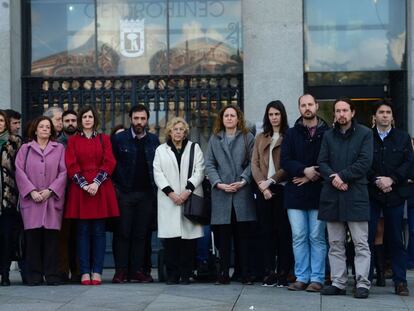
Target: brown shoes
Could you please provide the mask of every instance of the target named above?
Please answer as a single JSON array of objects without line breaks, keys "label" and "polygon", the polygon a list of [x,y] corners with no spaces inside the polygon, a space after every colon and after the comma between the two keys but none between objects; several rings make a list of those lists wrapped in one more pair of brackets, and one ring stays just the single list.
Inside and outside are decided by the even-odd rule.
[{"label": "brown shoes", "polygon": [[288,286],[288,290],[295,291],[302,291],[306,289],[307,289],[307,284],[299,281],[295,281],[297,282],[292,283]]},{"label": "brown shoes", "polygon": [[322,288],[322,284],[318,282],[312,282],[306,287],[306,291],[309,292],[320,292]]},{"label": "brown shoes", "polygon": [[409,296],[409,291],[406,284],[402,282],[395,286],[395,294],[399,295],[400,296]]}]

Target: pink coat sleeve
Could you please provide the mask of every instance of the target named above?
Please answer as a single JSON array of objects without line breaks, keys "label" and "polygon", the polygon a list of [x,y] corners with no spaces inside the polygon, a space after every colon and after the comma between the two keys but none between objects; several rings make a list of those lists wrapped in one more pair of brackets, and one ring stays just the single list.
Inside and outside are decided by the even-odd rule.
[{"label": "pink coat sleeve", "polygon": [[53,191],[53,192],[57,197],[59,199],[64,199],[65,192],[66,188],[67,176],[67,171],[65,161],[65,149],[63,145],[59,145],[57,153],[59,153],[59,163],[57,175],[56,179],[50,184],[48,188]]},{"label": "pink coat sleeve", "polygon": [[28,144],[23,144],[19,150],[17,154],[15,162],[16,172],[16,183],[19,190],[20,195],[23,197],[27,197],[30,193],[31,191],[36,190],[36,188],[29,179],[25,171],[25,164],[28,152],[30,152],[30,147],[29,149]]}]

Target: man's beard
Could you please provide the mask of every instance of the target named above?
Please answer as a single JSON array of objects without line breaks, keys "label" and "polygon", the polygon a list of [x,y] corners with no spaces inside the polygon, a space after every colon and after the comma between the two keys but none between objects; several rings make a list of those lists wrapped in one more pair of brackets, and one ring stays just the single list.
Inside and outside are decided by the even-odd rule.
[{"label": "man's beard", "polygon": [[77,131],[76,127],[75,127],[71,125],[67,127],[62,128],[64,129],[63,130],[66,134],[71,135],[72,135]]},{"label": "man's beard", "polygon": [[316,116],[316,114],[312,113],[309,115],[305,114],[307,113],[305,112],[306,113],[302,115],[303,119],[309,120],[313,120]]},{"label": "man's beard", "polygon": [[145,130],[145,127],[140,125],[137,125],[133,126],[133,127],[135,134],[140,135],[141,133],[142,135]]}]

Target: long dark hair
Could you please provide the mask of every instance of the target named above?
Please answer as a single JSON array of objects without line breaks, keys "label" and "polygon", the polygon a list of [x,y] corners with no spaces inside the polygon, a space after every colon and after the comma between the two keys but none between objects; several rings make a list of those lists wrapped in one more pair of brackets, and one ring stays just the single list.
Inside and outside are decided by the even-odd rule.
[{"label": "long dark hair", "polygon": [[273,134],[273,128],[270,122],[268,114],[271,107],[279,111],[281,115],[280,132],[280,134],[284,135],[289,126],[288,123],[287,114],[285,108],[283,104],[280,100],[275,100],[270,102],[269,102],[266,107],[265,113],[263,119],[263,133],[272,136]]}]

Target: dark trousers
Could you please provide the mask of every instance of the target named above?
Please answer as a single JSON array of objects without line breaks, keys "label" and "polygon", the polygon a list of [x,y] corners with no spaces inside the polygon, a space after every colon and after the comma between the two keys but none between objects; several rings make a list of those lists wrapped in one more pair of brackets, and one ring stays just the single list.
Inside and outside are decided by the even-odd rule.
[{"label": "dark trousers", "polygon": [[9,214],[4,214],[0,215],[0,274],[4,276],[8,277],[9,273],[9,270],[16,245],[15,244],[14,238],[16,235],[14,230],[17,230],[18,222],[20,216],[16,213],[11,213]]},{"label": "dark trousers", "polygon": [[414,192],[413,194],[414,190],[412,187],[412,194],[409,199],[408,197],[407,204],[407,218],[409,234],[408,241],[407,249],[408,261],[408,268],[410,269],[414,269]]},{"label": "dark trousers", "polygon": [[77,253],[76,240],[76,220],[70,219],[63,219],[61,229],[59,233],[59,263],[58,267],[59,269],[59,273],[66,278],[69,277],[69,272],[72,277],[79,275],[79,265]]},{"label": "dark trousers", "polygon": [[154,200],[152,193],[140,192],[125,193],[119,192],[118,199],[120,212],[120,216],[117,220],[114,232],[114,256],[116,269],[125,269],[132,273],[142,270],[145,264],[146,253],[148,249],[147,245],[149,232],[154,210],[153,200]]},{"label": "dark trousers", "polygon": [[182,239],[179,237],[175,238],[168,238],[164,239],[165,257],[165,263],[166,265],[168,278],[173,280],[177,280],[181,277],[182,278],[189,278],[193,270],[193,265],[195,258],[195,251],[196,239]]},{"label": "dark trousers", "polygon": [[[391,261],[393,273],[393,280],[395,284],[402,282],[406,283],[407,257],[407,253],[404,246],[402,234],[402,225],[404,210],[404,204],[392,207],[385,207],[381,204],[371,200],[371,216],[369,224],[369,242],[372,255],[374,252],[374,242],[377,225],[381,210],[383,211],[384,219],[384,236],[386,244],[388,245],[391,256]],[[372,268],[373,258],[371,258],[371,272]]]},{"label": "dark trousers", "polygon": [[252,244],[252,227],[255,222],[238,222],[233,208],[232,210],[231,223],[223,225],[215,225],[215,231],[218,236],[218,244],[220,260],[220,272],[222,275],[227,276],[229,272],[230,265],[232,238],[234,244],[238,246],[234,248],[238,252],[234,256],[238,258],[239,267],[242,279],[249,277],[252,272],[250,268],[250,248]]},{"label": "dark trousers", "polygon": [[28,283],[39,283],[43,282],[43,275],[47,282],[59,282],[58,267],[58,257],[57,255],[58,251],[59,231],[50,229],[38,228],[34,229],[25,230],[26,254],[25,252],[26,264],[26,278]]},{"label": "dark trousers", "polygon": [[276,186],[271,189],[274,195],[270,200],[265,200],[261,193],[258,194],[258,206],[257,211],[259,238],[258,240],[263,260],[263,265],[265,276],[276,269],[276,254],[277,256],[277,274],[281,277],[285,277],[286,278],[293,264],[292,235],[289,221],[286,210],[283,206],[283,186]]}]

